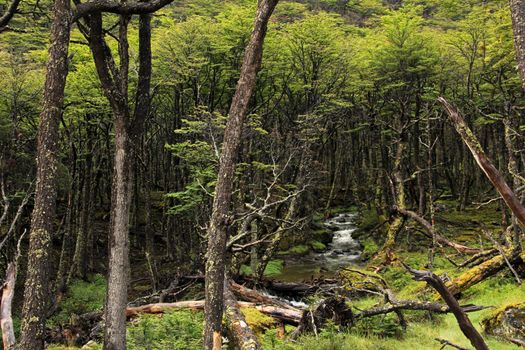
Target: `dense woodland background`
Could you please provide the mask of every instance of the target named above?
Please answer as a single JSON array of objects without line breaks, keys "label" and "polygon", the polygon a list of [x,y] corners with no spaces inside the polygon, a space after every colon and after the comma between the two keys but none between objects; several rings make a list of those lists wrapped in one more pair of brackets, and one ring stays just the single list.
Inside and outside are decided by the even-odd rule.
[{"label": "dense woodland background", "polygon": [[[521,228],[471,154],[437,98],[441,95],[458,107],[488,157],[520,198],[525,185],[524,91],[517,67],[509,2],[505,0],[325,0],[281,1],[270,19],[263,49],[262,65],[249,104],[237,158],[227,230],[226,270],[231,277],[251,275],[256,285],[287,263],[285,259],[324,250],[331,241],[322,221],[340,212],[358,212],[359,239],[363,248],[361,270],[375,270],[406,299],[434,300],[431,291],[411,280],[400,261],[454,278],[473,270],[450,263],[468,260],[470,255],[490,251],[477,263],[508,255],[517,272],[507,268],[503,258],[489,277],[478,271],[480,280],[450,288],[468,301],[501,307],[507,302],[524,302],[525,292],[516,282],[523,264],[514,251],[521,238]],[[176,0],[151,14],[151,78],[146,111],[139,127],[130,131],[131,159],[129,234],[130,282],[126,301],[144,297],[133,306],[159,300],[149,298],[169,289],[170,301],[203,299],[204,293],[198,277],[205,273],[207,239],[225,127],[257,7],[257,1]],[[107,97],[88,42],[94,26],[75,19],[69,44],[64,104],[59,120],[56,206],[46,258],[43,306],[47,321],[46,343],[82,345],[91,340],[101,344],[100,335],[84,334],[72,316],[103,309],[107,267],[114,173],[115,135],[120,124],[114,113],[119,102]],[[36,174],[36,144],[43,93],[53,4],[46,0],[22,0],[14,17],[0,33],[0,179],[3,209],[0,220],[1,272],[18,256],[18,275],[13,306],[16,331],[21,314],[28,260],[30,223]],[[439,349],[435,336],[468,346],[451,316],[428,316],[429,312],[408,312],[408,330],[391,314],[364,319],[349,331],[339,333],[335,324],[292,342],[279,339],[271,320],[257,329],[266,349],[345,349]],[[182,311],[160,317],[143,316],[127,327],[129,349],[201,349],[202,314]],[[124,104],[129,120],[140,117],[141,68],[139,42],[144,15],[130,17],[126,33],[122,34],[122,16],[104,13],[102,35],[117,67],[129,58],[129,78],[113,73],[122,94],[130,97]],[[381,295],[361,295],[352,302],[358,310],[383,303]],[[516,348],[511,343],[488,337],[492,349]],[[458,248],[437,239],[434,229]],[[129,53],[122,50],[123,34],[129,42]],[[418,225],[418,217],[432,227]],[[515,343],[525,342],[522,332]]]}]

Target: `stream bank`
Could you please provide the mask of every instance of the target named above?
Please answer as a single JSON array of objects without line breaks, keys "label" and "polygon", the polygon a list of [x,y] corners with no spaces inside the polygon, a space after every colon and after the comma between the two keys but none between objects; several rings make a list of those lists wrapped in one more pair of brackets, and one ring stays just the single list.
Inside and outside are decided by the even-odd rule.
[{"label": "stream bank", "polygon": [[284,255],[281,257],[283,261],[283,267],[280,272],[271,276],[272,279],[288,282],[296,282],[310,280],[318,278],[326,278],[335,276],[341,268],[351,265],[357,265],[361,262],[362,246],[358,240],[353,237],[353,233],[358,229],[356,222],[358,215],[357,213],[340,213],[322,223],[322,225],[333,233],[332,240],[327,246],[324,251],[310,251],[303,255]]}]

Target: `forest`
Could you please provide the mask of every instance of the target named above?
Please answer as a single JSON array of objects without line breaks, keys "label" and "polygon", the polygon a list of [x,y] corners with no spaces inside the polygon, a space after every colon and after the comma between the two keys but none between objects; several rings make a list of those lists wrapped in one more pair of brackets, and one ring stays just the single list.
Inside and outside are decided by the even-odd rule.
[{"label": "forest", "polygon": [[525,347],[525,170],[525,0],[0,0],[0,320],[3,350],[199,350],[317,350],[516,349]]}]

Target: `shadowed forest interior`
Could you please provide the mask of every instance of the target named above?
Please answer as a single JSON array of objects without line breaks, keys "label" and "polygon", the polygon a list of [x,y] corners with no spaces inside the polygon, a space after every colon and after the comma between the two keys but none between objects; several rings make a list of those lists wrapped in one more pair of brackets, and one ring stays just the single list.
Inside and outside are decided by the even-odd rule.
[{"label": "shadowed forest interior", "polygon": [[0,270],[2,278],[0,316],[3,350],[141,349],[272,350],[516,349],[525,347],[525,250],[525,39],[525,0],[0,0]]}]

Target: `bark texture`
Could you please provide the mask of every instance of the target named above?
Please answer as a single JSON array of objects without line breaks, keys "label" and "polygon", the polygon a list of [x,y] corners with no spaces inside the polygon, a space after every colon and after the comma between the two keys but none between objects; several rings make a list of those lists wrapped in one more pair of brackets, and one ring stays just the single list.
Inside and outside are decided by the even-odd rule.
[{"label": "bark texture", "polygon": [[223,301],[226,245],[228,238],[228,213],[230,208],[236,159],[241,139],[242,129],[247,112],[248,104],[255,86],[257,73],[261,66],[263,45],[268,22],[279,0],[260,0],[258,6],[253,31],[245,53],[240,75],[230,109],[224,136],[212,213],[208,235],[208,239],[205,292],[206,296],[204,342],[205,350],[220,349],[221,345],[221,326],[223,311]]},{"label": "bark texture", "polygon": [[16,341],[13,324],[12,315],[12,303],[14,296],[17,273],[17,266],[16,261],[10,263],[7,268],[6,277],[2,291],[2,295],[0,307],[0,320],[2,332],[3,348],[5,350],[14,350],[16,346]]},{"label": "bark texture", "polygon": [[520,76],[522,80],[522,85],[525,89],[525,0],[510,0],[510,5],[514,38],[514,42],[516,53],[516,57],[518,65],[518,69]]},{"label": "bark texture", "polygon": [[49,304],[50,280],[48,268],[51,234],[55,217],[56,201],[56,185],[58,141],[59,135],[58,131],[63,105],[65,83],[68,71],[67,60],[71,21],[69,0],[56,0],[54,4],[54,14],[51,29],[51,41],[47,66],[42,109],[37,142],[37,170],[35,202],[31,220],[30,240],[22,319],[20,349],[29,350],[39,350],[44,348],[44,328],[48,304]]}]

